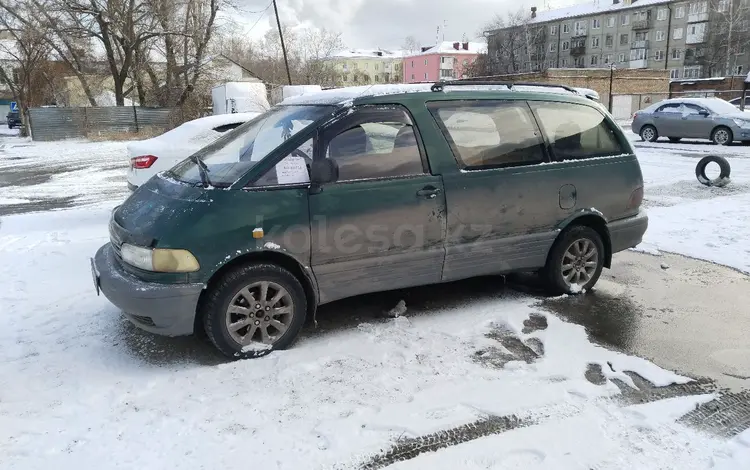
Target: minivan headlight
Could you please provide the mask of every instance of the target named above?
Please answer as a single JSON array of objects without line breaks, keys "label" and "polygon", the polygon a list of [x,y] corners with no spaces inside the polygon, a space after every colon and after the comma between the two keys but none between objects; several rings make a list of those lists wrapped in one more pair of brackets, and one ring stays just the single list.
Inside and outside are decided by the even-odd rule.
[{"label": "minivan headlight", "polygon": [[200,266],[197,260],[189,251],[180,249],[153,249],[127,244],[123,244],[121,248],[121,254],[124,261],[131,265],[144,270],[156,272],[168,272],[177,273],[198,271]]},{"label": "minivan headlight", "polygon": [[733,120],[737,126],[741,127],[742,128],[750,128],[750,120],[747,120],[735,118]]}]

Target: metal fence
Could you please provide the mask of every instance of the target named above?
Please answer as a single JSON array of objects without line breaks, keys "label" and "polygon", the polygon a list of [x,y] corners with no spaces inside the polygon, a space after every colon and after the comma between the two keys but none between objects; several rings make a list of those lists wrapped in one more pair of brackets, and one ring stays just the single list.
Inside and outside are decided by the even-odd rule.
[{"label": "metal fence", "polygon": [[36,141],[50,141],[74,138],[84,138],[104,135],[133,134],[147,133],[151,134],[163,132],[173,127],[173,110],[169,108],[158,108],[126,107],[78,107],[74,108],[54,107],[33,108],[29,109],[29,123],[32,139]]}]

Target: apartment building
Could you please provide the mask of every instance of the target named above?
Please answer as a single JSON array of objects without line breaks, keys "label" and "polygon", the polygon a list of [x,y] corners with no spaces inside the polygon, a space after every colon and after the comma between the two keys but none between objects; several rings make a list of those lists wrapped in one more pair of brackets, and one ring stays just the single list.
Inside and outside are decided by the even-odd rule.
[{"label": "apartment building", "polygon": [[402,77],[402,65],[403,51],[397,50],[373,49],[353,49],[339,52],[326,59],[333,62],[337,76],[337,82],[344,86],[380,83],[399,83]]},{"label": "apartment building", "polygon": [[458,42],[444,41],[434,46],[422,47],[419,53],[405,56],[403,60],[403,83],[413,83],[464,78],[467,70],[479,54],[487,51],[487,44],[475,42]]},{"label": "apartment building", "polygon": [[489,59],[504,72],[527,72],[544,70],[548,68],[641,68],[669,70],[672,78],[695,78],[731,74],[735,75],[746,74],[750,68],[750,0],[601,0],[552,10],[540,11],[533,7],[523,24],[488,32]]}]

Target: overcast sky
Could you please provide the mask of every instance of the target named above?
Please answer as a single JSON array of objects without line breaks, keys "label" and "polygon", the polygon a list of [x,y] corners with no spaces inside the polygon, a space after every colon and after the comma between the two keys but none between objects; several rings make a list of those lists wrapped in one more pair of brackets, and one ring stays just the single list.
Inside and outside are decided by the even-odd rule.
[{"label": "overcast sky", "polygon": [[[276,0],[282,22],[293,25],[298,24],[341,31],[347,47],[367,48],[372,47],[394,48],[402,46],[405,36],[412,35],[423,45],[435,44],[437,26],[441,26],[439,41],[443,39],[443,25],[445,21],[444,40],[460,40],[464,34],[471,40],[479,40],[481,28],[497,14],[503,14],[521,7],[526,8],[535,5],[541,10],[546,1],[538,0]],[[261,15],[253,12],[261,11],[268,5],[270,0],[239,0],[245,13],[242,17],[247,29],[253,26]],[[249,34],[255,38],[272,27],[276,27],[271,6]],[[546,2],[558,6],[582,2],[581,0],[550,0]]]}]

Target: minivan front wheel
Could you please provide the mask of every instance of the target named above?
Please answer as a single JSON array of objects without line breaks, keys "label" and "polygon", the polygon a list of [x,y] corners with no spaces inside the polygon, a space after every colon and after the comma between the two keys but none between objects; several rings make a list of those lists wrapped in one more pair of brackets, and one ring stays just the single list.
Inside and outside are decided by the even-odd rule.
[{"label": "minivan front wheel", "polygon": [[728,145],[732,143],[733,139],[732,131],[728,128],[723,126],[716,128],[713,132],[711,141],[718,145]]},{"label": "minivan front wheel", "polygon": [[259,357],[267,354],[273,350],[284,349],[293,343],[303,325],[307,307],[305,292],[298,279],[287,270],[272,264],[248,264],[228,272],[211,287],[200,307],[205,331],[212,343],[227,357],[239,359]]},{"label": "minivan front wheel", "polygon": [[650,125],[642,126],[640,133],[642,140],[649,142],[655,142],[658,138],[658,133],[655,127]]},{"label": "minivan front wheel", "polygon": [[593,229],[587,226],[577,225],[564,231],[558,238],[551,250],[544,270],[546,279],[550,290],[553,294],[576,293],[592,288],[598,280],[603,268],[605,253],[604,245],[600,235]]}]

